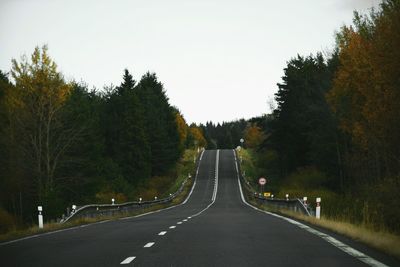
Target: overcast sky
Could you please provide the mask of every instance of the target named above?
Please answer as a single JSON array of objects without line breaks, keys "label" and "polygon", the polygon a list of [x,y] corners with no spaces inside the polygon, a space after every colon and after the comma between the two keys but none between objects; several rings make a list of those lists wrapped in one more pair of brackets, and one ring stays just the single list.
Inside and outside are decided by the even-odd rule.
[{"label": "overcast sky", "polygon": [[66,0],[0,0],[0,70],[10,71],[12,58],[20,59],[23,54],[31,55],[36,45],[48,44],[50,54],[68,80],[84,81],[91,87],[102,89],[104,85],[117,85],[121,82],[123,71],[127,67],[137,81],[147,71],[155,72],[165,87],[171,103],[180,109],[188,122],[204,123],[208,121],[220,122],[256,116],[269,112],[268,100],[272,98],[277,89],[276,83],[280,82],[286,62],[297,54],[306,55],[320,51],[327,52],[334,47],[334,32],[344,24],[351,24],[354,10],[366,12],[373,6],[378,6],[380,0],[197,0],[114,0],[104,1]]}]

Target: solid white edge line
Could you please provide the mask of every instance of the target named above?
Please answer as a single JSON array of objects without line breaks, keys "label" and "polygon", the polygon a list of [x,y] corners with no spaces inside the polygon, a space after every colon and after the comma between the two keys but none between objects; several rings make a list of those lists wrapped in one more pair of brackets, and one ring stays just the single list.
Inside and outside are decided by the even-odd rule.
[{"label": "solid white edge line", "polygon": [[121,264],[128,264],[133,261],[136,257],[132,256],[133,257],[129,257],[125,259],[125,260],[120,263]]},{"label": "solid white edge line", "polygon": [[[205,208],[199,212],[195,214],[188,217],[188,218],[192,218],[200,215],[201,214],[214,204],[215,202],[216,197],[214,198],[212,198],[212,202]],[[216,172],[216,184],[218,184],[218,178],[219,158],[219,150],[217,150],[216,157],[216,165],[215,167],[217,171]],[[213,195],[215,192],[215,197],[217,194],[218,186],[214,186],[214,190]]]},{"label": "solid white edge line", "polygon": [[214,189],[212,197],[212,201],[214,202],[216,198],[217,194],[218,186],[218,180],[219,172],[218,168],[219,164],[219,150],[217,150],[216,155],[216,161],[215,174],[215,178]]},{"label": "solid white edge line", "polygon": [[144,244],[144,248],[148,248],[152,247],[155,243],[156,242],[151,242],[147,243],[145,246]]},{"label": "solid white edge line", "polygon": [[112,221],[126,220],[128,219],[137,218],[148,215],[175,208],[185,204],[189,199],[191,196],[196,185],[196,182],[201,161],[205,150],[203,150],[200,156],[200,157],[196,173],[196,176],[193,185],[189,194],[185,200],[185,201],[179,204],[167,208],[149,212],[147,213],[137,215],[128,217],[120,218],[113,220],[106,220],[87,224],[59,230],[33,235],[17,239],[4,242],[0,243],[0,246],[6,245],[21,241],[53,234],[85,227]]},{"label": "solid white edge line", "polygon": [[339,249],[352,256],[365,263],[370,266],[379,267],[388,267],[388,266],[380,262],[357,250],[326,234],[321,232],[301,223],[289,218],[276,214],[259,209],[253,206],[246,201],[244,197],[241,185],[238,168],[237,160],[234,149],[233,151],[234,155],[238,181],[239,190],[241,195],[241,198],[244,203],[245,204],[253,209],[264,213],[284,220],[299,227],[300,228],[305,230],[313,234],[318,236]]},{"label": "solid white edge line", "polygon": [[103,220],[105,221],[101,221],[83,225],[76,226],[64,229],[57,230],[49,232],[38,234],[33,235],[21,238],[15,240],[11,240],[6,242],[0,243],[0,246],[11,244],[17,242],[26,240],[38,237],[40,237],[53,234],[67,231],[74,230],[85,227],[93,225],[105,223],[110,221],[112,220]]}]

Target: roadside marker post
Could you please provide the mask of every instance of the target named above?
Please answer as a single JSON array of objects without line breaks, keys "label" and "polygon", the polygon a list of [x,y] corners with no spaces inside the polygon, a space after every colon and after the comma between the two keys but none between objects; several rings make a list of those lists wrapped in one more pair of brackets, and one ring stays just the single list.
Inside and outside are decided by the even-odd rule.
[{"label": "roadside marker post", "polygon": [[316,197],[316,218],[319,219],[320,219],[321,205],[320,207],[321,200],[322,199],[318,197],[317,199]]},{"label": "roadside marker post", "polygon": [[286,201],[289,201],[289,194],[286,194]]},{"label": "roadside marker post", "polygon": [[264,191],[264,187],[266,183],[266,178],[262,177],[260,177],[259,180],[260,190],[260,194],[263,195]]},{"label": "roadside marker post", "polygon": [[114,198],[110,199],[112,200],[112,205],[116,204],[115,203],[115,199]]},{"label": "roadside marker post", "polygon": [[40,229],[43,229],[43,223],[42,206],[38,206],[38,213],[39,211],[38,220],[38,224]]},{"label": "roadside marker post", "polygon": [[70,213],[75,213],[76,209],[76,205],[72,205],[72,212]]},{"label": "roadside marker post", "polygon": [[307,206],[307,197],[303,197],[303,202],[304,206],[308,207]]}]

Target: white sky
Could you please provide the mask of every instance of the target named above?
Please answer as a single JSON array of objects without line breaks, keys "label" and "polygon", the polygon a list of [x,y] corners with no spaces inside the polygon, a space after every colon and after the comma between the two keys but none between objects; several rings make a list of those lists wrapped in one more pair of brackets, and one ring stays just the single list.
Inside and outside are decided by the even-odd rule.
[{"label": "white sky", "polygon": [[10,71],[12,58],[20,59],[23,54],[31,55],[35,46],[48,45],[50,54],[68,80],[83,80],[91,87],[102,89],[104,85],[120,85],[124,68],[128,68],[137,81],[148,70],[154,72],[164,84],[171,103],[180,109],[188,122],[225,121],[256,116],[269,112],[268,99],[272,98],[277,89],[276,83],[280,82],[286,62],[297,54],[306,55],[320,51],[327,52],[334,47],[334,32],[344,24],[351,24],[354,9],[366,13],[371,6],[377,6],[381,0],[178,0],[111,0],[107,1],[69,0],[0,0],[0,70]]}]

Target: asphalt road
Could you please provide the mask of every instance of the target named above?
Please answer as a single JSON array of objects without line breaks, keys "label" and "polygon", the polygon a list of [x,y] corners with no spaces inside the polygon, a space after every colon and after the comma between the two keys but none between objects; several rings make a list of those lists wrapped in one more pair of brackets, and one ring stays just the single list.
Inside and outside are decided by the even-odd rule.
[{"label": "asphalt road", "polygon": [[193,191],[185,204],[169,209],[143,216],[95,224],[0,245],[0,266],[176,266],[356,266],[400,266],[398,261],[346,238],[325,231],[312,228],[255,210],[243,202],[239,186],[236,159],[232,150],[204,151],[201,159]]}]

